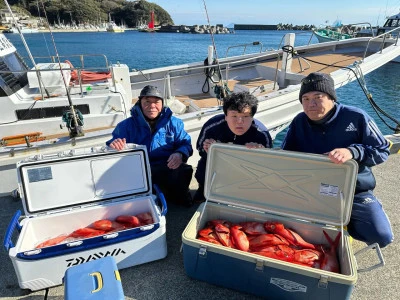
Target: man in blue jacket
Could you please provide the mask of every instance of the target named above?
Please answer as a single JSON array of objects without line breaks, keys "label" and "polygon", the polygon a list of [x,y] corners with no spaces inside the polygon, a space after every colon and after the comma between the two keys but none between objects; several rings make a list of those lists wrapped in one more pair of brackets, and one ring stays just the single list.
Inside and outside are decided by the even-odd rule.
[{"label": "man in blue jacket", "polygon": [[240,145],[245,145],[249,148],[259,148],[263,147],[272,148],[272,139],[266,127],[259,121],[253,118],[257,110],[258,102],[257,98],[247,92],[241,93],[234,93],[224,99],[223,106],[224,113],[213,117],[204,124],[199,135],[196,146],[197,150],[199,151],[200,157],[195,174],[199,187],[194,196],[194,202],[201,202],[205,200],[204,193],[204,185],[206,168],[207,154],[208,150],[212,143],[218,142],[235,144]]},{"label": "man in blue jacket", "polygon": [[160,91],[154,86],[148,85],[143,88],[140,94],[138,102],[131,108],[131,117],[122,121],[117,125],[112,134],[113,138],[105,143],[115,149],[120,150],[124,149],[126,143],[133,143],[147,146],[147,148],[151,167],[152,181],[160,187],[167,200],[187,206],[192,205],[192,199],[189,190],[189,186],[192,176],[193,170],[191,166],[186,163],[189,157],[194,153],[191,144],[191,138],[184,128],[184,124],[182,120],[173,116],[171,110],[163,105],[163,97]]},{"label": "man in blue jacket", "polygon": [[338,164],[344,163],[348,160],[353,159],[358,163],[359,167],[350,221],[347,227],[349,234],[356,239],[371,244],[377,242],[382,248],[393,242],[393,234],[389,219],[384,211],[381,203],[373,194],[376,183],[371,167],[386,161],[389,154],[389,143],[383,136],[374,122],[366,112],[358,108],[337,103],[337,99],[333,80],[329,75],[321,73],[312,73],[303,79],[299,95],[299,99],[302,104],[304,112],[297,115],[290,125],[282,145],[282,149],[319,154],[327,154],[331,161]]}]

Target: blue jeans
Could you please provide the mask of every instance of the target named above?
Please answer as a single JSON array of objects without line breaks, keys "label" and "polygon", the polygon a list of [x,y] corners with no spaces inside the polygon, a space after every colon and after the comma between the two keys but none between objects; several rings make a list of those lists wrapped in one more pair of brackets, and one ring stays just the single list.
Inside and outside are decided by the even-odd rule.
[{"label": "blue jeans", "polygon": [[352,211],[350,221],[347,227],[350,235],[354,238],[368,244],[378,243],[381,248],[385,247],[392,242],[394,238],[389,219],[384,211],[381,202],[373,195],[372,191],[357,193],[354,197]]}]

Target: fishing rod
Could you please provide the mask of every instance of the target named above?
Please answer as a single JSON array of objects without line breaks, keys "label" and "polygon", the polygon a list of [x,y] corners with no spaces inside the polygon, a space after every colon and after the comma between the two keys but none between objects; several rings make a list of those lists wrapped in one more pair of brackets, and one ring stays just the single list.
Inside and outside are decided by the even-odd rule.
[{"label": "fishing rod", "polygon": [[[227,97],[226,93],[227,85],[228,84],[224,84],[222,80],[222,76],[221,67],[219,62],[218,55],[215,42],[213,30],[212,31],[208,12],[205,0],[203,0],[204,7],[207,19],[207,22],[210,29],[210,33],[212,41],[213,49],[214,54],[215,58],[213,63],[217,63],[218,77],[219,81],[215,82],[214,82],[210,75],[210,72],[212,75],[212,71],[210,71],[210,67],[208,67],[206,75],[207,75],[206,82],[209,77],[214,83],[220,83],[221,85],[222,86],[215,85],[214,90],[216,94],[218,99]],[[210,62],[207,63],[210,64]]]},{"label": "fishing rod", "polygon": [[7,0],[4,0],[4,1],[11,16],[15,27],[18,31],[25,48],[32,63],[35,69],[37,74],[40,91],[44,90],[48,98],[49,96],[50,98],[50,94],[44,85],[42,79],[39,69],[38,69],[34,59],[27,44],[25,39],[22,33],[19,25],[15,17]]},{"label": "fishing rod", "polygon": [[[295,51],[293,46],[288,45],[281,48],[285,52],[291,53],[293,57],[298,57],[310,62],[318,64],[329,67],[333,67],[341,69],[346,69],[351,71],[354,75],[358,83],[365,95],[371,106],[374,110],[377,115],[386,126],[390,129],[394,131],[394,133],[400,133],[400,121],[396,119],[380,108],[378,104],[374,100],[371,93],[368,90],[366,86],[364,77],[358,65],[356,63],[355,67],[359,69],[360,76],[356,72],[353,68],[345,66],[337,66],[333,64],[327,64],[320,62],[304,57],[300,55]],[[384,116],[392,121],[397,125],[394,128],[385,121],[380,114],[384,115]],[[361,76],[364,83],[362,83],[360,78]]]},{"label": "fishing rod", "polygon": [[[45,7],[43,1],[39,0],[42,7],[47,25],[49,29],[50,34],[52,42],[55,52],[57,60],[63,81],[67,96],[68,101],[70,108],[70,115],[67,111],[65,116],[63,114],[63,120],[65,120],[70,133],[70,137],[73,138],[84,135],[84,133],[81,124],[83,123],[81,118],[78,119],[78,115],[79,111],[77,112],[74,107],[72,101],[71,97],[61,63],[57,48],[55,42],[54,36],[49,23]],[[68,122],[71,115],[72,119],[68,124]]]}]

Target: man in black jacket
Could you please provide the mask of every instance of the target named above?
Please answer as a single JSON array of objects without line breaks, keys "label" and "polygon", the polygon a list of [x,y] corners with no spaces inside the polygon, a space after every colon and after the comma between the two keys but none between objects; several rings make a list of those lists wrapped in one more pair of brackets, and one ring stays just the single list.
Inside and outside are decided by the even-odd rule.
[{"label": "man in black jacket", "polygon": [[241,93],[234,93],[224,99],[223,106],[224,113],[213,117],[204,124],[197,140],[196,147],[201,157],[198,163],[195,175],[196,180],[198,181],[199,187],[193,199],[196,202],[201,202],[205,200],[204,195],[204,185],[206,168],[207,154],[209,147],[215,142],[236,144],[239,145],[244,145],[249,148],[272,148],[272,139],[266,127],[259,121],[253,118],[257,110],[258,102],[257,98],[247,92]]}]

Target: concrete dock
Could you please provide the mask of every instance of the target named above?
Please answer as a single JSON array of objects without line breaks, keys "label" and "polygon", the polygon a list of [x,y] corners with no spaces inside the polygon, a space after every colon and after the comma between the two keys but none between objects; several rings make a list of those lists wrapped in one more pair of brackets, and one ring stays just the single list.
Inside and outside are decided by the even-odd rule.
[{"label": "concrete dock", "polygon": [[[197,208],[197,204],[190,208],[169,205],[167,216],[167,240],[168,254],[165,259],[121,270],[120,274],[126,299],[247,299],[258,299],[254,296],[223,288],[189,278],[184,271],[183,262],[183,255],[180,251],[181,243],[181,234]],[[359,272],[357,282],[350,300],[374,300],[379,299],[392,300],[399,299],[398,287],[400,283],[400,262],[399,258],[400,248],[399,238],[400,234],[400,223],[398,215],[400,201],[399,184],[399,177],[400,155],[391,155],[387,162],[373,169],[377,180],[377,186],[375,193],[381,200],[386,211],[391,221],[395,236],[395,241],[381,251],[387,265],[367,272]],[[3,248],[0,252],[0,270],[1,274],[0,287],[0,299],[64,299],[64,287],[60,286],[35,292],[20,289],[15,272],[8,254]],[[2,176],[0,183],[0,235],[2,242],[12,215],[19,209],[23,211],[21,201],[13,199],[9,194],[15,186],[15,170],[5,170],[0,168]],[[358,269],[369,266],[376,259],[376,255],[371,251],[357,258]],[[354,253],[365,247],[364,243],[353,241]],[[194,180],[191,186],[193,194],[197,187]]]}]

